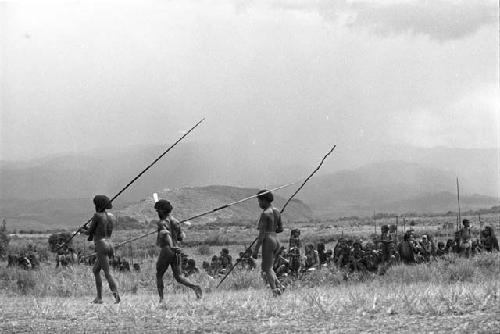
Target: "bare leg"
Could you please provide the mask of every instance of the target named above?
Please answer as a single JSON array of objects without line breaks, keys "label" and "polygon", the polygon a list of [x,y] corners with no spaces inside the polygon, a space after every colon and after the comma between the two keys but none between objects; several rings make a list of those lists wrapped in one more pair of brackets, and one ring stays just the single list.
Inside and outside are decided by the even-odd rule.
[{"label": "bare leg", "polygon": [[173,276],[176,280],[178,282],[194,290],[195,293],[197,298],[201,298],[202,296],[202,291],[201,287],[197,285],[192,283],[185,278],[180,275],[180,265],[171,264],[172,268]]},{"label": "bare leg", "polygon": [[162,303],[164,298],[164,289],[163,276],[169,265],[166,261],[166,259],[164,256],[163,252],[160,252],[160,253],[156,266],[156,278],[157,288],[159,296],[159,302]]},{"label": "bare leg", "polygon": [[93,268],[93,272],[95,277],[95,281],[97,293],[97,296],[93,302],[96,303],[102,303],[102,279],[100,275],[100,273],[101,267],[99,261],[96,261]]}]

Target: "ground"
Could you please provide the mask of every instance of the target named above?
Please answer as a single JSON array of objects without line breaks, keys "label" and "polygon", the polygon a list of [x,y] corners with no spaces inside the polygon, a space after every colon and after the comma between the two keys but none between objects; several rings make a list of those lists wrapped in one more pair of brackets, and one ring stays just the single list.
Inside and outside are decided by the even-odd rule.
[{"label": "ground", "polygon": [[[274,298],[269,295],[256,297],[254,291],[207,294],[201,301],[195,300],[194,295],[181,295],[169,296],[166,305],[158,305],[155,295],[126,296],[121,304],[113,305],[111,298],[106,298],[106,304],[100,305],[89,304],[89,297],[71,298],[46,298],[18,297],[4,299],[1,307],[0,324],[0,332],[19,333],[29,332],[36,333],[96,333],[175,332],[182,333],[186,332],[249,333],[323,333],[396,332],[403,333],[428,332],[493,333],[497,331],[500,325],[500,312],[499,308],[460,314],[448,314],[438,315],[395,313],[384,308],[376,309],[370,312],[356,312],[352,313],[341,310],[325,313],[308,304],[311,291],[289,292],[279,298]],[[299,309],[284,309],[283,304],[299,306]],[[265,304],[258,308],[257,302]]]},{"label": "ground", "polygon": [[[141,263],[141,272],[128,273],[113,271],[122,295],[122,303],[115,305],[105,282],[105,299],[103,305],[89,304],[94,297],[94,282],[90,266],[82,265],[56,269],[54,263],[45,263],[36,271],[7,268],[5,263],[0,263],[0,333],[151,333],[155,332],[276,333],[337,333],[382,332],[405,333],[425,332],[498,333],[500,326],[500,253],[479,255],[469,260],[453,256],[414,266],[399,265],[390,268],[384,276],[353,274],[346,277],[344,273],[333,267],[309,274],[299,281],[292,282],[282,296],[273,298],[269,288],[264,285],[258,270],[248,272],[236,269],[217,290],[216,286],[220,278],[211,279],[204,271],[189,278],[204,287],[205,293],[201,300],[196,299],[193,292],[174,282],[170,270],[165,277],[166,303],[159,306],[155,285],[155,253],[149,254],[149,249],[155,251],[154,238],[150,237],[121,250],[121,255],[129,258],[133,251],[135,262]],[[304,234],[329,241],[338,237],[338,228],[316,225],[303,228]],[[209,260],[213,254],[218,254],[224,245],[210,245],[209,251],[201,254],[198,245],[183,249],[195,259],[200,267],[203,260]],[[240,243],[228,246],[234,258],[255,235],[254,231],[246,230],[239,237]],[[352,225],[345,233],[351,234],[355,231],[365,236],[372,232],[372,228]],[[445,220],[432,221],[418,222],[422,229],[438,228]],[[210,239],[209,231],[198,230],[188,234],[189,239],[196,235],[199,240]],[[127,231],[119,240],[127,239],[132,231]],[[14,248],[26,241],[13,240]],[[46,241],[39,241],[39,248],[45,245]]]}]

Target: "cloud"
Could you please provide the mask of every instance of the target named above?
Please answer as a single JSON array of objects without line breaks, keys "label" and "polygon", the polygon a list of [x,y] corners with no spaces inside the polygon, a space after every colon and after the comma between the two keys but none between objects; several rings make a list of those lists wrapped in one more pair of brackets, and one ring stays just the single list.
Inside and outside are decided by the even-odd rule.
[{"label": "cloud", "polygon": [[423,35],[440,42],[464,38],[477,32],[482,26],[498,22],[498,7],[497,2],[491,1],[440,0],[426,1],[417,0],[405,1],[347,1],[316,0],[312,1],[275,1],[273,6],[284,10],[305,11],[315,11],[326,20],[341,23],[352,29],[365,28],[384,37],[399,34]]},{"label": "cloud", "polygon": [[465,95],[456,101],[446,105],[423,108],[415,110],[402,111],[392,119],[392,128],[400,127],[406,130],[395,134],[395,140],[411,145],[425,147],[432,147],[438,145],[450,147],[476,148],[487,147],[500,147],[500,116],[498,112],[500,104],[497,94],[498,87],[494,85],[486,85]]}]

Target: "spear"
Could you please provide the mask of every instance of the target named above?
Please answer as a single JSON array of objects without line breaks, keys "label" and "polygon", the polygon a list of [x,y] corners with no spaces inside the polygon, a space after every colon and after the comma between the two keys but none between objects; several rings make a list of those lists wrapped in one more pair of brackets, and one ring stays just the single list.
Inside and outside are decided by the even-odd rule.
[{"label": "spear", "polygon": [[[148,170],[154,165],[166,154],[182,140],[205,120],[205,117],[199,121],[191,128],[186,132],[175,142],[167,149],[161,154],[150,164],[136,176],[124,187],[110,200],[110,204],[127,189],[137,180]],[[80,228],[84,228],[92,221],[91,217],[85,224],[77,229],[69,239],[57,248],[58,250],[69,243],[79,232]]]},{"label": "spear", "polygon": [[457,225],[457,230],[459,229],[459,225],[461,220],[460,200],[459,184],[459,180],[457,176],[456,180],[457,190],[457,198],[458,208]]},{"label": "spear", "polygon": [[396,216],[396,242],[399,243],[398,228],[398,224],[399,216]]},{"label": "spear", "polygon": [[[280,211],[280,215],[284,212],[286,207],[290,202],[305,185],[321,167],[323,164],[326,158],[333,152],[336,147],[336,145],[335,144],[325,156],[324,156],[319,164],[313,171],[303,182],[299,188],[291,195],[284,205]],[[221,280],[216,287],[217,288],[221,285],[224,280],[226,279],[240,261],[241,262],[242,258],[240,256],[239,261],[238,260],[235,264],[226,274]],[[252,247],[258,239],[258,236],[250,245],[247,249],[247,250],[252,248]]]},{"label": "spear", "polygon": [[[229,207],[234,205],[239,204],[254,198],[258,197],[260,195],[252,195],[236,201],[229,203],[223,205],[219,207],[213,209],[193,216],[182,220],[178,222],[183,224],[190,225],[189,221],[198,218],[211,214]],[[120,247],[131,242],[141,239],[157,232],[157,230],[155,229],[151,231],[134,238],[126,240],[114,246],[115,249]],[[279,190],[280,189],[288,187],[295,184],[300,181],[294,181],[296,182],[289,183],[272,189],[265,192],[266,193]],[[153,194],[156,195],[154,199],[156,201],[158,201],[157,194]]]},{"label": "spear", "polygon": [[[206,215],[214,213],[218,211],[229,207],[249,200],[257,197],[260,195],[252,195],[236,201],[229,203],[223,205],[219,207],[213,209],[179,221],[179,223],[183,223],[188,226],[192,225],[189,221]],[[114,246],[114,249],[120,248],[122,246],[132,242],[146,237],[152,234],[157,233],[157,229],[155,229],[141,235],[124,241]],[[272,189],[267,191],[263,194],[285,188],[295,184],[300,181],[294,181],[296,182],[289,183]],[[157,193],[154,193],[153,196],[155,202],[158,202],[159,199]],[[97,253],[93,253],[85,257],[89,257]]]}]

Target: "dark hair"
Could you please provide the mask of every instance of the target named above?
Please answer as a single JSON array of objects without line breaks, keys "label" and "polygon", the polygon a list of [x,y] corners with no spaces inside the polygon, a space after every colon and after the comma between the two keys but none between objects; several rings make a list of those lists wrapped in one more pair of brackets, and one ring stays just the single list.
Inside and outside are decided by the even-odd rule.
[{"label": "dark hair", "polygon": [[258,199],[264,200],[270,203],[273,202],[274,198],[273,194],[270,191],[266,190],[260,190],[257,195]]},{"label": "dark hair", "polygon": [[171,212],[173,208],[173,207],[170,202],[164,199],[161,199],[157,202],[156,202],[154,206],[155,210],[158,210],[166,212],[167,214]]},{"label": "dark hair", "polygon": [[112,209],[112,204],[109,198],[105,195],[96,195],[93,200],[93,202],[96,208],[96,211],[102,211],[108,209]]}]

